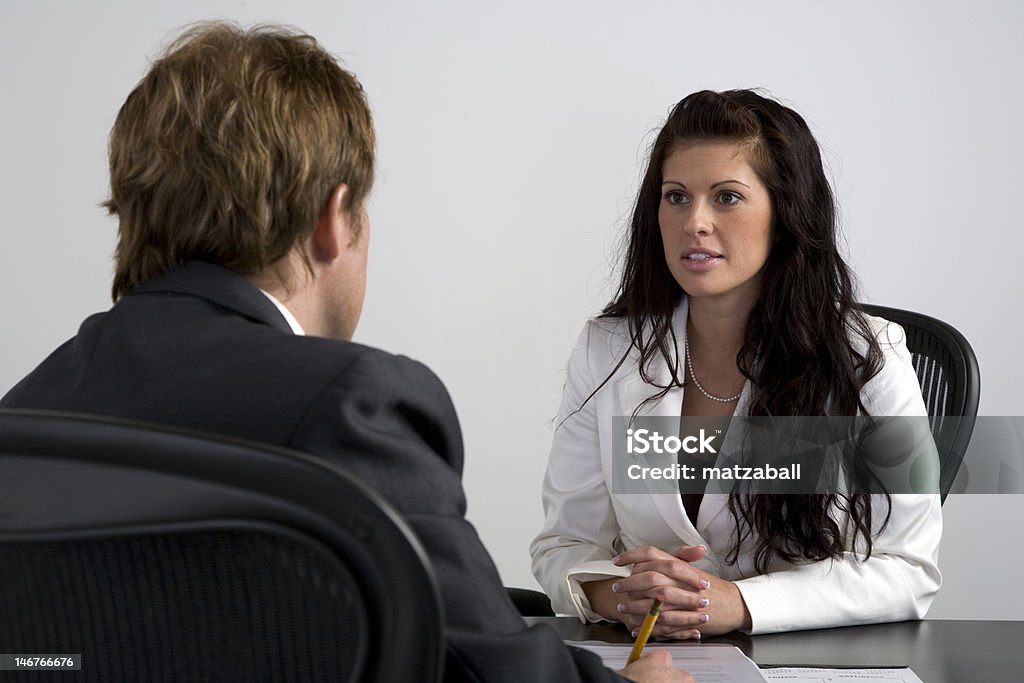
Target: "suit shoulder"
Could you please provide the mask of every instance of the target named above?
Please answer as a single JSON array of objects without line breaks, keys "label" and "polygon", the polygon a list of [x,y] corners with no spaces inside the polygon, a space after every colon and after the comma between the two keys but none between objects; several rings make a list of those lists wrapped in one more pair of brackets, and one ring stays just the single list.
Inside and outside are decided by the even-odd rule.
[{"label": "suit shoulder", "polygon": [[[878,344],[885,360],[893,356],[909,359],[909,352],[907,348],[907,334],[903,327],[897,323],[880,317],[864,314],[869,334]],[[863,354],[867,348],[867,342],[863,336],[855,330],[851,330],[850,339],[855,349]]]},{"label": "suit shoulder", "polygon": [[341,373],[373,376],[376,385],[395,384],[401,386],[413,385],[421,390],[423,385],[435,384],[443,388],[440,378],[423,363],[403,355],[396,354],[355,342],[348,342],[308,336],[291,338],[299,343],[290,345],[293,357],[305,365],[311,364],[311,359],[316,358],[322,376],[327,376],[330,370],[334,370],[333,374]]},{"label": "suit shoulder", "polygon": [[602,373],[617,365],[630,350],[631,344],[626,320],[622,318],[594,318],[587,321],[579,337],[573,359],[578,363],[584,356],[588,365],[594,373]]},{"label": "suit shoulder", "polygon": [[441,457],[456,472],[461,472],[462,462],[461,432],[454,406],[445,387],[432,371],[420,362],[360,344],[312,339],[296,346],[315,350],[312,355],[325,354],[337,362],[336,356],[344,355],[345,363],[334,366],[334,372],[320,376],[320,388],[310,402],[292,437],[295,448],[317,452],[326,444],[333,444],[339,439],[346,443],[346,450],[352,451],[357,440],[386,438],[387,444],[379,444],[366,450],[382,454],[399,442],[403,449],[425,447],[425,451]]},{"label": "suit shoulder", "polygon": [[[869,332],[878,344],[882,355],[882,363],[876,374],[867,381],[861,392],[861,398],[869,414],[879,416],[893,416],[900,415],[913,416],[927,415],[927,410],[922,397],[920,385],[907,343],[907,333],[901,325],[880,317],[865,315]],[[862,353],[866,351],[867,341],[858,334],[851,337],[854,347]]]},{"label": "suit shoulder", "polygon": [[318,386],[313,403],[324,401],[330,406],[338,402],[372,411],[385,410],[428,414],[444,422],[456,422],[455,410],[447,390],[439,378],[424,364],[411,358],[354,342],[347,342],[315,337],[290,337],[287,344],[275,344],[275,355],[280,354],[281,370],[287,373],[296,373],[296,381]]}]

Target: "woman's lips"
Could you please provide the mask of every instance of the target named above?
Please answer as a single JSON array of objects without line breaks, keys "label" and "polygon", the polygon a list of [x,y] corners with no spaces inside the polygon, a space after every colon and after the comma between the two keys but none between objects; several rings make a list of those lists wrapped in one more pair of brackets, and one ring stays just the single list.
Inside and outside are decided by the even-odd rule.
[{"label": "woman's lips", "polygon": [[692,272],[706,272],[712,269],[725,259],[723,257],[700,253],[695,253],[681,259],[684,268]]}]

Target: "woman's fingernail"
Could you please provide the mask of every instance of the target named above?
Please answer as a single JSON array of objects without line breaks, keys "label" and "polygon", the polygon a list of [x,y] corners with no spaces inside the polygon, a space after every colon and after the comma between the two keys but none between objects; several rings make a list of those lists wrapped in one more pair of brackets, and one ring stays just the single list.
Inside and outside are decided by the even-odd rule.
[{"label": "woman's fingernail", "polygon": [[620,592],[621,590],[621,583],[616,582],[612,584],[611,588],[613,592]]},{"label": "woman's fingernail", "polygon": [[707,623],[710,619],[710,615],[709,615],[705,613],[700,615],[699,619],[700,623]]},{"label": "woman's fingernail", "polygon": [[639,633],[639,629],[633,629],[631,632],[631,636],[635,638],[638,634]]},{"label": "woman's fingernail", "polygon": [[702,635],[701,632],[697,631],[692,637],[696,640],[700,640]]},{"label": "woman's fingernail", "polygon": [[709,599],[705,598],[703,598],[699,600],[699,606],[702,607],[707,607],[710,603]]},{"label": "woman's fingernail", "polygon": [[621,556],[615,556],[617,557],[612,558],[612,563],[618,566],[618,565],[622,565]]},{"label": "woman's fingernail", "polygon": [[616,607],[617,611],[621,613],[626,611],[626,605],[623,603],[618,603]]},{"label": "woman's fingernail", "polygon": [[708,550],[707,546],[703,544],[702,544],[697,547],[702,548],[703,548],[705,552]]},{"label": "woman's fingernail", "polygon": [[710,588],[710,581],[706,579],[701,579],[700,581],[700,585],[702,589],[706,589]]}]

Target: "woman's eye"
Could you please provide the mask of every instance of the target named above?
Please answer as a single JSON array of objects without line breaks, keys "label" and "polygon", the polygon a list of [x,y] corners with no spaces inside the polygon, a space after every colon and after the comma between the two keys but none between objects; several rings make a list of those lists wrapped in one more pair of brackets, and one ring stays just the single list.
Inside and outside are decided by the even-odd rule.
[{"label": "woman's eye", "polygon": [[676,190],[665,192],[664,197],[669,204],[676,205],[684,204],[688,202],[688,199],[684,193]]},{"label": "woman's eye", "polygon": [[725,191],[719,194],[719,201],[726,205],[732,205],[738,203],[742,197],[740,195],[734,192],[729,191]]}]

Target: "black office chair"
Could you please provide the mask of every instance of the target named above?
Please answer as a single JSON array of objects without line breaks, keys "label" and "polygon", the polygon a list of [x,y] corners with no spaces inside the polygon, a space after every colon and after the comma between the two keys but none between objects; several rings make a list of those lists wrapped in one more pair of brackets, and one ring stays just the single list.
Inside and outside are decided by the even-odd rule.
[{"label": "black office chair", "polygon": [[940,490],[943,503],[952,488],[972,435],[979,407],[981,378],[977,359],[972,348],[964,336],[949,324],[923,314],[875,305],[862,305],[864,312],[900,324],[907,333],[907,344],[921,387],[930,422],[930,426],[940,457]]},{"label": "black office chair", "polygon": [[550,599],[546,594],[536,590],[512,587],[505,587],[510,599],[522,616],[531,617],[546,617],[555,616]]},{"label": "black office chair", "polygon": [[443,621],[438,587],[423,547],[408,526],[380,496],[329,463],[288,450],[129,422],[50,413],[0,410],[0,649],[9,654],[82,654],[80,673],[36,672],[32,680],[131,681],[359,681],[419,682],[441,680],[444,663]]}]

